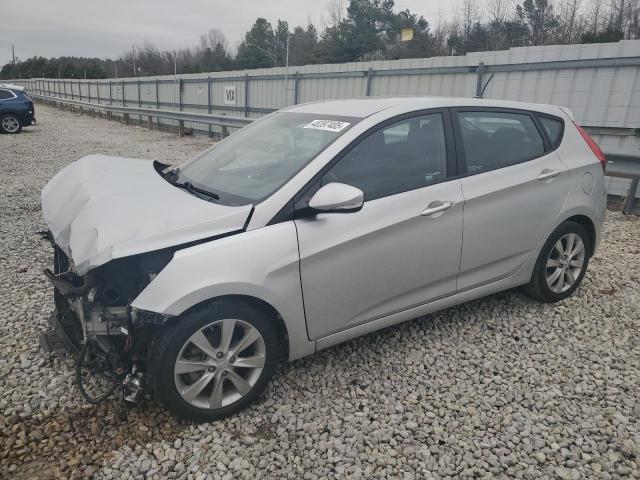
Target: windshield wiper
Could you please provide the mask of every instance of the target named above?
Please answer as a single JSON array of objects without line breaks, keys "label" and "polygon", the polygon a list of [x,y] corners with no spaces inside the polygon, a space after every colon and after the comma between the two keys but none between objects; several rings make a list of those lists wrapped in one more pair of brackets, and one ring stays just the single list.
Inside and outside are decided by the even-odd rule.
[{"label": "windshield wiper", "polygon": [[184,183],[168,180],[170,184],[171,184],[179,188],[182,188],[186,190],[190,193],[195,194],[195,193],[203,195],[215,200],[219,200],[220,196],[217,194],[195,186],[189,182],[184,182]]},{"label": "windshield wiper", "polygon": [[189,182],[179,182],[178,179],[180,175],[180,167],[177,167],[164,173],[164,170],[170,165],[163,164],[157,161],[154,161],[154,167],[159,174],[169,183],[179,188],[183,188],[192,194],[200,194],[208,197],[214,200],[219,200],[220,196],[215,193],[195,186]]}]

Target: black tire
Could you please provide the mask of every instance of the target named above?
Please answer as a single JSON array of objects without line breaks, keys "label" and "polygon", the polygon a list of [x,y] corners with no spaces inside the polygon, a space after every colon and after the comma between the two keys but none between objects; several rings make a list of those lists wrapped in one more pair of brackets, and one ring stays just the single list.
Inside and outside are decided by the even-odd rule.
[{"label": "black tire", "polygon": [[[255,401],[264,391],[273,375],[280,356],[281,347],[272,320],[260,310],[245,303],[237,302],[220,302],[190,312],[178,318],[156,335],[152,342],[149,357],[149,372],[155,393],[165,406],[179,417],[200,422],[212,421],[224,418],[237,412]],[[185,400],[178,391],[174,378],[174,366],[182,348],[192,335],[212,322],[229,318],[242,320],[257,329],[262,336],[265,346],[265,356],[263,369],[251,390],[234,403],[215,409],[198,408]]]},{"label": "black tire", "polygon": [[[548,303],[552,303],[560,301],[568,297],[577,289],[585,275],[588,266],[590,254],[592,247],[591,240],[585,229],[580,225],[571,221],[566,221],[555,229],[545,243],[540,253],[535,265],[530,282],[524,287],[524,291],[533,298],[542,302]],[[549,287],[546,276],[547,274],[547,261],[557,241],[569,234],[574,234],[580,237],[584,245],[585,250],[584,259],[584,263],[579,275],[575,278],[575,282],[566,291],[558,292],[554,291]]]},{"label": "black tire", "polygon": [[[17,115],[11,114],[5,114],[0,116],[0,132],[8,134],[16,134],[21,132],[22,128],[22,123]],[[5,128],[5,121],[11,119],[12,123],[17,122],[17,129],[9,129]]]}]

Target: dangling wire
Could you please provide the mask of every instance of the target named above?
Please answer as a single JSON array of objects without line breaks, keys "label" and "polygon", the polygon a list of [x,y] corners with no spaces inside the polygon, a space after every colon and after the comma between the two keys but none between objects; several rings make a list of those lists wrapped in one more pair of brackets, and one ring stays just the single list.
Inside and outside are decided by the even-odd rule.
[{"label": "dangling wire", "polygon": [[[75,370],[76,382],[81,394],[87,402],[96,405],[103,403],[122,383],[116,378],[111,378],[105,374],[105,370],[98,372],[91,372],[94,373],[98,373],[113,384],[105,393],[97,397],[93,397],[87,392],[83,383],[82,370],[83,363],[89,349],[90,341],[86,341],[83,346],[78,355],[75,366]],[[88,366],[89,371],[92,371],[91,366]]]}]

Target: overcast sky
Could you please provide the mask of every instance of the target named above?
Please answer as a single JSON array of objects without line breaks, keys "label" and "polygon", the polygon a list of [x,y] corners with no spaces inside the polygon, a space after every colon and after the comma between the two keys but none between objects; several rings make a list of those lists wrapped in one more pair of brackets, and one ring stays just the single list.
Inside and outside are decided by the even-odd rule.
[{"label": "overcast sky", "polygon": [[[162,49],[176,49],[195,45],[200,35],[212,28],[222,29],[233,49],[240,42],[257,17],[265,17],[274,25],[278,18],[289,21],[290,27],[306,23],[308,17],[317,26],[326,10],[327,0],[237,0],[231,1],[209,0],[0,0],[0,66],[11,60],[11,45],[15,44],[16,57],[24,59],[37,55],[47,57],[68,56],[105,57],[116,58],[135,43],[141,44],[146,38]],[[414,12],[425,16],[432,25],[436,23],[439,11],[446,18],[452,16],[457,0],[395,0],[396,11],[408,8]]]}]

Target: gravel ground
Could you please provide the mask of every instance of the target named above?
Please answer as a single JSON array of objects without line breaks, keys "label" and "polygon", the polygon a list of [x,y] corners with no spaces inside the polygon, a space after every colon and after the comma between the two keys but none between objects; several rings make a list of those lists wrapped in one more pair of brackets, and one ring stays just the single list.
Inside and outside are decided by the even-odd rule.
[{"label": "gravel ground", "polygon": [[185,159],[208,144],[206,137],[183,138],[38,106],[39,125],[16,136],[0,135],[0,229],[2,241],[0,253],[0,470],[1,478],[54,478],[58,477],[231,479],[236,478],[562,478],[640,478],[640,219],[609,212],[603,240],[580,290],[571,298],[557,305],[539,305],[518,292],[507,292],[476,301],[343,344],[303,360],[283,365],[259,403],[228,420],[202,425],[179,422],[154,403],[130,410],[126,422],[119,419],[116,400],[99,407],[86,406],[74,387],[71,358],[47,358],[38,348],[37,337],[52,309],[52,292],[40,272],[50,264],[50,247],[32,234],[42,228],[38,193],[46,181],[61,167],[90,152],[174,161]]}]

